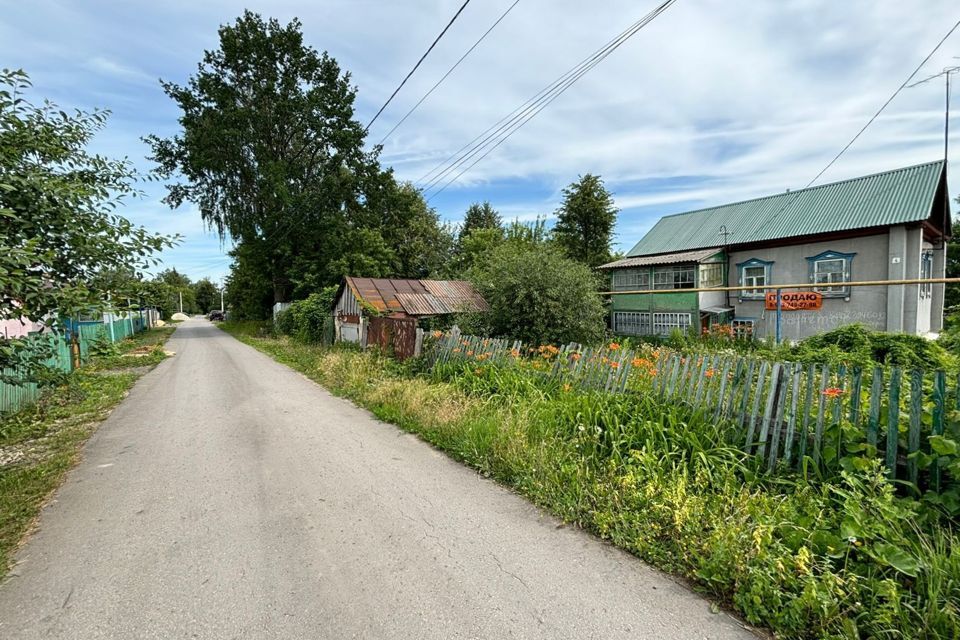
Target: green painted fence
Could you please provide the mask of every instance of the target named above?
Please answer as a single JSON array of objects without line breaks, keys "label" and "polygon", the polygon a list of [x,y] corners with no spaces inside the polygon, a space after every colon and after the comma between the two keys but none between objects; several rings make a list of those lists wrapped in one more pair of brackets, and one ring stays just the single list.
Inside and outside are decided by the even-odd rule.
[{"label": "green painted fence", "polygon": [[[137,316],[113,320],[113,334],[110,333],[110,325],[102,322],[81,322],[77,328],[82,363],[88,362],[90,355],[91,345],[96,341],[118,341],[144,330],[146,324]],[[39,398],[41,389],[37,383],[26,381],[24,373],[16,370],[5,369],[0,383],[0,413],[13,412],[29,406]],[[52,346],[54,355],[43,363],[48,367],[66,372],[72,371],[72,362],[69,343],[63,336],[52,334],[34,334],[29,337],[30,348],[39,349]]]},{"label": "green painted fence", "polygon": [[942,454],[931,447],[932,436],[960,437],[960,377],[941,371],[926,371],[877,366],[867,370],[830,365],[764,361],[738,355],[709,353],[683,354],[659,348],[655,363],[628,349],[594,348],[573,344],[562,347],[532,348],[515,341],[451,335],[442,337],[427,356],[432,365],[473,358],[508,365],[523,356],[541,357],[545,352],[550,365],[543,373],[586,388],[609,392],[646,391],[658,394],[665,402],[680,403],[735,425],[743,452],[760,457],[766,470],[791,469],[833,474],[874,457],[884,461],[888,477],[920,491],[940,491],[957,484],[940,469]]}]

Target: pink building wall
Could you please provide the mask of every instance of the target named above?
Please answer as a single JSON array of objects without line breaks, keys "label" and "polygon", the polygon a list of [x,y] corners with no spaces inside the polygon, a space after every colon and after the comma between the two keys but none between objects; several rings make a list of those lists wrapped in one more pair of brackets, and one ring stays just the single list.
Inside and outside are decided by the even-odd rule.
[{"label": "pink building wall", "polygon": [[11,320],[0,321],[0,336],[7,338],[13,338],[24,337],[31,332],[38,331],[42,328],[41,324],[32,322],[26,319],[9,319]]}]

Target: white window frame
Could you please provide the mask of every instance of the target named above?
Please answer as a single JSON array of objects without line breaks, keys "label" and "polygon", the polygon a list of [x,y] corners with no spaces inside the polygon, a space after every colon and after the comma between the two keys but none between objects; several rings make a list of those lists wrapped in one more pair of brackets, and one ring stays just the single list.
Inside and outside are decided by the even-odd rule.
[{"label": "white window frame", "polygon": [[723,263],[705,263],[700,265],[700,278],[699,287],[704,288],[722,286],[724,281],[724,267]]},{"label": "white window frame", "polygon": [[[807,258],[809,264],[810,276],[813,291],[820,293],[824,297],[839,297],[848,298],[850,294],[850,287],[843,284],[852,281],[852,265],[853,257],[857,254],[832,251],[825,251],[815,256]],[[834,270],[826,271],[822,269],[827,265],[833,263],[841,263],[841,271]]]},{"label": "white window frame", "polygon": [[692,324],[692,314],[679,312],[657,312],[653,314],[653,332],[658,335],[668,335],[675,329],[679,329],[686,332]]},{"label": "white window frame", "polygon": [[613,272],[612,288],[616,291],[645,290],[650,288],[650,268],[639,268],[637,269],[618,269]]},{"label": "white window frame", "polygon": [[[928,250],[924,250],[921,255],[920,276],[921,279],[931,279],[933,276],[933,252]],[[921,299],[927,299],[932,297],[933,287],[932,283],[921,283],[919,293]]]},{"label": "white window frame", "polygon": [[681,289],[689,289],[696,288],[696,278],[697,270],[696,265],[689,265],[685,266],[671,266],[657,267],[654,271],[653,288],[658,290]]},{"label": "white window frame", "polygon": [[[842,286],[835,286],[849,281],[848,261],[842,258],[829,258],[814,261],[813,265],[814,275],[814,291],[824,294],[836,294],[845,293],[850,287]],[[824,266],[832,263],[839,263],[840,270],[822,270]],[[830,286],[820,286],[826,284]]]},{"label": "white window frame", "polygon": [[736,319],[736,318],[731,321],[731,326],[735,338],[742,339],[751,339],[755,336],[756,323],[755,319],[749,318]]},{"label": "white window frame", "polygon": [[652,331],[651,318],[651,312],[614,311],[613,316],[613,332],[619,335],[651,335]]},{"label": "white window frame", "polygon": [[[752,258],[744,262],[736,264],[739,271],[739,282],[740,286],[748,286],[755,287],[754,289],[744,290],[740,291],[738,297],[742,300],[764,300],[766,292],[765,288],[771,284],[772,266],[774,263],[771,261],[766,261],[756,258]],[[753,269],[763,269],[762,275],[747,275],[747,271]]]}]

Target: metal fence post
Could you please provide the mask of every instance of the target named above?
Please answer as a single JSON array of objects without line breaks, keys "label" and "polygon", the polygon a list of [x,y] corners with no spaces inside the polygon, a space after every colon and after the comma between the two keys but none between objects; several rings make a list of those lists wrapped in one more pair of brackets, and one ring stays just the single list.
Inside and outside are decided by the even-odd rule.
[{"label": "metal fence post", "polygon": [[777,345],[781,344],[782,336],[782,289],[776,289],[776,343]]}]

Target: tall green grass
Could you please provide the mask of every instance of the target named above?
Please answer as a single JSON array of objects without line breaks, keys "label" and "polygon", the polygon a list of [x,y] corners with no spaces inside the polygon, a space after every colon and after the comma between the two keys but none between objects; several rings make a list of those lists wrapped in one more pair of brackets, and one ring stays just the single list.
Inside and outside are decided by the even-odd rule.
[{"label": "tall green grass", "polygon": [[738,450],[729,424],[646,395],[615,395],[577,391],[519,371],[487,366],[451,367],[419,372],[416,364],[400,365],[372,353],[319,349],[285,341],[247,336],[242,339],[303,372],[336,393],[346,396],[517,490],[564,519],[588,529],[657,566],[693,580],[701,590],[736,610],[751,623],[767,626],[783,638],[960,638],[960,564],[953,525],[932,516],[913,500],[898,497],[877,466],[816,484],[799,477],[770,477],[757,472],[756,461]]}]

